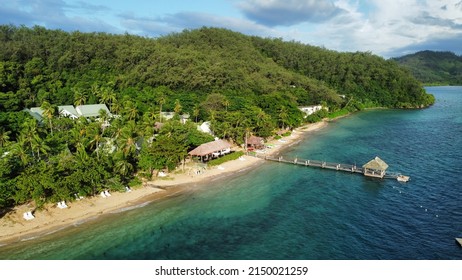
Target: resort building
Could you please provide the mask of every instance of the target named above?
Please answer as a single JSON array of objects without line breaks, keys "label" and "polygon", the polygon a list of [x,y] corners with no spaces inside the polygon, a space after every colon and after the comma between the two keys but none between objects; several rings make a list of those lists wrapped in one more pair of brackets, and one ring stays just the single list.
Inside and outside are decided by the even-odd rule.
[{"label": "resort building", "polygon": [[68,117],[72,119],[76,119],[80,116],[74,107],[75,106],[69,105],[65,105],[63,106],[58,106],[58,111],[61,116]]},{"label": "resort building", "polygon": [[383,160],[378,157],[375,157],[375,158],[364,165],[363,164],[364,174],[365,176],[381,178],[383,178],[388,167],[388,166]]},{"label": "resort building", "polygon": [[79,115],[80,116],[82,116],[86,118],[95,117],[99,117],[100,113],[100,109],[106,111],[109,116],[113,116],[105,104],[92,104],[90,105],[84,105],[76,106],[75,109]]},{"label": "resort building", "polygon": [[22,110],[28,113],[39,122],[41,122],[43,118],[42,116],[43,112],[43,110],[39,107],[33,107],[29,109],[26,109]]},{"label": "resort building", "polygon": [[[75,107],[71,105],[65,105],[57,106],[58,111],[60,116],[67,117],[72,119],[76,119],[82,116],[86,118],[95,117],[99,117],[101,109],[107,112],[109,117],[113,117],[113,116],[105,104],[92,104],[90,105],[83,105]],[[27,112],[38,121],[42,121],[43,117],[43,109],[40,107],[33,107],[29,109],[23,109]]]},{"label": "resort building", "polygon": [[227,154],[231,152],[231,144],[228,142],[224,140],[219,139],[214,141],[202,144],[188,153],[191,156],[195,156],[199,157],[201,161],[205,161]]},{"label": "resort building", "polygon": [[[162,121],[166,120],[170,120],[171,119],[175,116],[176,113],[172,112],[162,112],[160,113],[161,119]],[[189,114],[181,114],[183,115],[179,115],[180,120],[182,124],[184,124],[189,120],[190,116]]]},{"label": "resort building", "polygon": [[301,111],[305,113],[305,117],[310,115],[314,113],[323,109],[323,106],[321,105],[314,105],[312,106],[308,106],[298,107]]}]

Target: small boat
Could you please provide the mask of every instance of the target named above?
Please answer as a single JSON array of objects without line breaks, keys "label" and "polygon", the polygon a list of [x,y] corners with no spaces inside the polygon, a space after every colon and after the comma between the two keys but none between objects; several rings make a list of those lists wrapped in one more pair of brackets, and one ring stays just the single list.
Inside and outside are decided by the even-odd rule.
[{"label": "small boat", "polygon": [[398,175],[397,177],[397,181],[402,182],[407,182],[411,179],[410,178],[409,176],[402,175]]}]

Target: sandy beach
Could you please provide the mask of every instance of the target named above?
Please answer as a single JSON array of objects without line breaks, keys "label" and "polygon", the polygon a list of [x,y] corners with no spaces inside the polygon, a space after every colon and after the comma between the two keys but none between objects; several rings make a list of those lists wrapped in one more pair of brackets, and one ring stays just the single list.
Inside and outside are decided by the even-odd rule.
[{"label": "sandy beach", "polygon": [[[227,162],[219,166],[210,168],[202,168],[198,174],[198,167],[192,163],[188,164],[183,171],[182,167],[165,177],[160,177],[156,180],[147,182],[141,187],[128,192],[120,193],[111,193],[110,197],[104,198],[100,196],[85,198],[81,200],[67,203],[68,208],[62,209],[58,208],[56,204],[50,205],[34,212],[35,219],[26,220],[22,217],[25,212],[33,210],[32,205],[24,205],[18,206],[0,218],[0,245],[23,240],[45,233],[50,232],[81,223],[86,220],[142,203],[159,199],[167,198],[171,187],[180,185],[187,186],[209,181],[210,179],[236,175],[241,171],[249,169],[264,162],[265,160],[249,156],[244,156],[237,160]],[[276,155],[283,150],[301,141],[303,136],[308,132],[316,131],[326,126],[327,122],[323,121],[313,124],[308,124],[294,130],[291,135],[278,140],[273,140],[265,143],[272,148],[264,150],[265,155]]]}]

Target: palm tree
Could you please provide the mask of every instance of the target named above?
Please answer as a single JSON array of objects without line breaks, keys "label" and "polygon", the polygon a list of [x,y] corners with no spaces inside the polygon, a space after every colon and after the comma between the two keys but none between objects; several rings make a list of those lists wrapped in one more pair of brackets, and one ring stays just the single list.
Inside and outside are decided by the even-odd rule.
[{"label": "palm tree", "polygon": [[109,106],[110,111],[112,106],[112,105],[116,100],[116,96],[114,92],[111,88],[107,88],[105,87],[104,89],[103,87],[98,96],[101,103],[108,104]]},{"label": "palm tree", "polygon": [[122,110],[122,106],[121,101],[120,103],[117,99],[113,99],[115,100],[113,101],[110,108],[111,112],[116,113],[114,114],[119,114]]},{"label": "palm tree", "polygon": [[115,156],[115,158],[114,171],[120,174],[121,176],[122,181],[127,181],[128,178],[133,170],[133,166],[122,153]]},{"label": "palm tree", "polygon": [[90,90],[91,94],[95,95],[93,96],[97,96],[99,97],[101,93],[101,87],[98,86],[96,82],[92,84]]},{"label": "palm tree", "polygon": [[88,98],[87,94],[85,92],[78,88],[73,88],[74,94],[74,105],[76,106],[80,106],[85,104]]},{"label": "palm tree", "polygon": [[12,146],[12,153],[18,157],[23,165],[23,166],[27,166],[31,162],[31,158],[26,148],[26,144],[24,139],[20,137],[16,143]]},{"label": "palm tree", "polygon": [[281,125],[281,128],[284,129],[288,122],[288,112],[286,107],[282,105],[279,110],[278,119]]},{"label": "palm tree", "polygon": [[224,107],[225,105],[225,111],[227,111],[230,104],[230,102],[227,98],[223,98],[222,104],[223,104]]},{"label": "palm tree", "polygon": [[42,104],[41,108],[43,111],[42,115],[48,120],[48,122],[50,129],[50,133],[53,135],[52,119],[55,113],[56,109],[56,108],[47,101],[44,101]]},{"label": "palm tree", "polygon": [[255,122],[255,126],[258,128],[263,126],[265,122],[266,117],[267,119],[267,114],[259,107],[257,107],[254,112],[254,116],[256,117]]},{"label": "palm tree", "polygon": [[228,139],[230,135],[231,129],[231,125],[227,122],[223,122],[221,127],[222,133],[223,136],[221,136],[225,139]]},{"label": "palm tree", "polygon": [[155,118],[152,118],[152,116],[150,112],[148,112],[144,114],[142,120],[141,127],[140,131],[142,131],[142,135],[148,137],[148,138],[152,136],[154,134],[155,124]]},{"label": "palm tree", "polygon": [[175,101],[175,105],[174,110],[175,114],[177,114],[177,115],[181,112],[182,108],[181,104],[179,100],[180,99],[176,99]]},{"label": "palm tree", "polygon": [[116,140],[122,135],[123,129],[123,125],[119,118],[116,121],[112,122],[111,127],[112,136],[110,136]]},{"label": "palm tree", "polygon": [[110,117],[108,112],[106,110],[102,109],[100,109],[99,112],[99,119],[101,124],[102,132],[101,134],[104,134],[105,129],[109,126],[109,122],[108,122]]},{"label": "palm tree", "polygon": [[0,147],[4,147],[6,146],[10,143],[9,139],[10,139],[9,135],[11,134],[11,131],[5,131],[5,130],[2,126],[0,129]]},{"label": "palm tree", "polygon": [[132,154],[136,151],[136,141],[137,141],[134,129],[130,127],[124,127],[120,136],[117,141],[119,149],[123,154],[126,158],[127,157]]},{"label": "palm tree", "polygon": [[197,123],[199,114],[200,114],[200,106],[197,104],[196,104],[193,109],[193,115],[195,118],[195,123]]},{"label": "palm tree", "polygon": [[36,161],[40,161],[41,157],[41,152],[43,156],[44,155],[47,155],[50,150],[50,147],[47,145],[46,144],[44,140],[38,137],[36,141],[33,142],[32,147],[33,145],[33,150],[37,152],[35,153],[36,157]]},{"label": "palm tree", "polygon": [[125,104],[124,108],[125,114],[128,118],[130,120],[135,120],[138,114],[138,110],[135,104],[131,101],[127,101]]},{"label": "palm tree", "polygon": [[151,106],[145,114],[150,120],[155,121],[157,119],[158,115],[157,111],[152,107]]},{"label": "palm tree", "polygon": [[34,147],[35,143],[39,141],[39,136],[37,130],[37,123],[35,119],[29,119],[24,122],[23,127],[21,131],[19,136],[22,140],[24,144],[29,146],[33,157],[35,157],[34,152]]},{"label": "palm tree", "polygon": [[81,163],[84,163],[88,161],[90,157],[86,151],[85,146],[86,146],[84,142],[83,141],[78,143],[77,143],[76,147],[77,147],[76,155],[76,159]]},{"label": "palm tree", "polygon": [[159,105],[159,117],[161,123],[162,121],[162,105],[166,103],[166,99],[165,95],[161,94],[157,99],[157,101]]},{"label": "palm tree", "polygon": [[248,143],[248,139],[251,133],[251,129],[250,127],[246,127],[245,131],[245,135],[244,144],[245,150],[247,153]]},{"label": "palm tree", "polygon": [[101,132],[100,133],[100,128],[98,124],[96,122],[96,125],[92,125],[87,131],[87,133],[89,137],[90,140],[88,144],[93,151],[96,151],[98,158],[99,156],[99,145],[104,139]]}]

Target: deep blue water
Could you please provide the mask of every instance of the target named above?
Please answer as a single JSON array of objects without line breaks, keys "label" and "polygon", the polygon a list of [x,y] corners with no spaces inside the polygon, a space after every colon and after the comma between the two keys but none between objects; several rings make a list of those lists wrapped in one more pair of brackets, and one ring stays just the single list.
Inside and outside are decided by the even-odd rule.
[{"label": "deep blue water", "polygon": [[336,121],[285,152],[284,156],[324,160],[361,165],[378,155],[388,163],[391,171],[398,171],[411,176],[411,182],[401,183],[396,181],[366,178],[360,175],[269,162],[237,176],[193,187],[188,191],[134,210],[108,215],[100,219],[36,239],[0,247],[0,259],[313,259],[462,259],[462,248],[455,243],[454,237],[462,237],[462,126],[462,87],[429,87],[428,91],[434,94],[437,99],[435,106],[422,110],[376,110],[359,113]]}]

